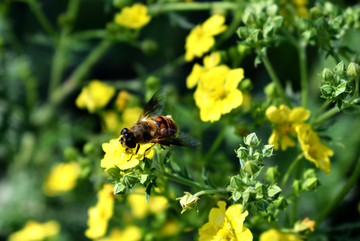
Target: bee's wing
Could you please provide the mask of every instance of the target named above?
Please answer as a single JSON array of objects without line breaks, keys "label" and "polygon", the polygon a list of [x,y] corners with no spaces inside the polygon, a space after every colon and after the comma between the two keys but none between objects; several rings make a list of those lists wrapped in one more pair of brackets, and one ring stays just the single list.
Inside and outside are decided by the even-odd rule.
[{"label": "bee's wing", "polygon": [[179,133],[175,136],[172,136],[168,137],[155,139],[151,140],[151,142],[160,144],[161,145],[169,146],[174,145],[190,147],[196,147],[200,145],[200,143],[198,140],[191,136],[183,132],[177,132]]},{"label": "bee's wing", "polygon": [[152,116],[156,116],[160,115],[163,109],[165,103],[166,93],[165,89],[163,88],[161,88],[155,93],[145,106],[143,111],[139,118],[140,119],[148,118],[148,117]]}]

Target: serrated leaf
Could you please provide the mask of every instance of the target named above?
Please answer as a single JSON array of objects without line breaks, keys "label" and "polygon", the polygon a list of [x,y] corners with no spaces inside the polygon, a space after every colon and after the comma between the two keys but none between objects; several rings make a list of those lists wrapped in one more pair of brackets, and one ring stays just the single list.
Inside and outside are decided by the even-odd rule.
[{"label": "serrated leaf", "polygon": [[115,183],[114,188],[114,195],[120,194],[124,194],[126,191],[126,186],[124,184],[120,183]]},{"label": "serrated leaf", "polygon": [[268,190],[268,196],[272,198],[276,198],[276,196],[278,196],[281,192],[282,191],[281,188],[276,185],[271,185]]}]

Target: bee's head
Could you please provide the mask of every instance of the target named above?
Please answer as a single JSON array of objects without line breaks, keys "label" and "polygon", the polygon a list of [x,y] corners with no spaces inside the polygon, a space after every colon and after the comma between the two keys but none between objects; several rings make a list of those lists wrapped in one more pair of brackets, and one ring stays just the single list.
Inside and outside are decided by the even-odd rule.
[{"label": "bee's head", "polygon": [[121,132],[120,140],[119,140],[122,145],[130,148],[134,148],[136,147],[136,143],[135,138],[132,132],[130,132],[128,128],[124,128]]}]

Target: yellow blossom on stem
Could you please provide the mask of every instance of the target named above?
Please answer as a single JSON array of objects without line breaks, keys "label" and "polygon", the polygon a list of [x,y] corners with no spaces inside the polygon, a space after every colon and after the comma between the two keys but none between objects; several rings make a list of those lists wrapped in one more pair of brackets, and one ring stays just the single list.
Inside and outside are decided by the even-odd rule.
[{"label": "yellow blossom on stem", "polygon": [[133,193],[129,194],[127,201],[130,206],[131,210],[133,216],[140,219],[143,218],[150,213],[152,214],[156,214],[160,213],[164,211],[168,208],[168,200],[163,196],[151,194],[150,197],[149,201],[147,204],[145,197],[145,189],[143,188],[136,188]]},{"label": "yellow blossom on stem", "polygon": [[141,231],[138,227],[131,225],[132,226],[127,226],[124,230],[120,230],[115,228],[111,230],[110,235],[107,237],[96,240],[98,241],[118,241],[122,240],[131,241],[137,241],[141,240],[142,236]]},{"label": "yellow blossom on stem", "polygon": [[119,133],[121,130],[121,122],[120,122],[118,114],[114,111],[106,111],[103,116],[105,129],[115,133]]},{"label": "yellow blossom on stem", "polygon": [[115,93],[115,88],[114,88],[103,83],[98,80],[92,80],[88,86],[83,88],[80,94],[77,98],[76,101],[76,105],[80,108],[84,108],[88,109],[88,111],[92,113],[98,109],[106,106]]},{"label": "yellow blossom on stem", "polygon": [[295,146],[296,144],[292,137],[296,137],[295,128],[297,124],[302,123],[307,120],[310,116],[310,111],[302,107],[297,107],[292,109],[282,104],[279,108],[275,106],[270,106],[266,111],[266,116],[269,121],[274,124],[272,134],[269,139],[269,144],[274,146],[275,150],[279,150],[279,142],[281,145],[281,150],[286,150],[290,146]]},{"label": "yellow blossom on stem", "polygon": [[102,189],[98,193],[98,201],[96,206],[89,208],[88,213],[89,217],[88,222],[88,228],[85,232],[85,236],[91,239],[95,239],[104,236],[107,230],[108,223],[109,219],[113,216],[114,198],[113,191],[113,186],[110,184],[105,184]]},{"label": "yellow blossom on stem", "polygon": [[136,29],[142,28],[144,26],[151,20],[151,16],[147,15],[148,10],[146,6],[142,4],[137,3],[130,7],[124,7],[121,11],[120,13],[115,16],[115,21],[116,23],[129,28]]},{"label": "yellow blossom on stem", "polygon": [[212,52],[211,54],[204,57],[203,62],[204,66],[202,66],[196,63],[194,65],[192,71],[188,77],[187,78],[186,82],[187,88],[191,89],[191,88],[195,87],[198,82],[200,79],[202,74],[206,73],[207,71],[216,66],[220,64],[221,57],[219,52]]},{"label": "yellow blossom on stem", "polygon": [[39,241],[44,240],[44,239],[55,235],[59,233],[60,229],[60,226],[58,222],[52,220],[45,223],[40,223],[36,221],[32,220],[29,220],[22,229],[18,231],[13,233],[9,235],[8,241]]},{"label": "yellow blossom on stem", "polygon": [[124,90],[123,90],[118,93],[115,104],[116,104],[116,107],[119,112],[123,111],[127,106],[129,102],[130,98],[130,93]]},{"label": "yellow blossom on stem", "polygon": [[211,208],[209,215],[209,222],[205,224],[200,228],[199,233],[199,241],[222,240],[234,241],[237,240],[245,241],[249,241],[253,240],[253,236],[250,230],[243,226],[244,221],[249,212],[246,211],[242,214],[242,205],[236,204],[231,206],[226,209],[226,203],[223,201],[218,201],[218,208]]},{"label": "yellow blossom on stem", "polygon": [[173,236],[180,232],[180,224],[176,221],[172,220],[168,220],[161,229],[160,231],[163,236]]},{"label": "yellow blossom on stem", "polygon": [[237,87],[240,82],[244,77],[244,70],[241,68],[231,69],[225,65],[220,65],[210,69],[205,73],[202,74],[196,90],[194,96],[195,101],[200,110],[200,117],[202,121],[209,121],[213,122],[219,120],[222,115],[228,113],[235,108],[239,107],[243,101],[243,96],[241,91]]},{"label": "yellow blossom on stem", "polygon": [[71,162],[69,163],[60,163],[54,166],[51,171],[49,176],[46,181],[43,187],[43,189],[46,195],[50,196],[54,196],[64,192],[70,191],[71,190],[75,187],[78,176],[79,178],[80,171],[81,169],[79,164],[75,162]]},{"label": "yellow blossom on stem", "polygon": [[260,241],[302,241],[302,239],[296,238],[298,237],[293,234],[287,233],[283,233],[279,231],[274,229],[271,229],[265,232],[260,235]]},{"label": "yellow blossom on stem", "polygon": [[296,126],[296,130],[300,144],[304,154],[305,158],[314,163],[317,167],[321,169],[327,173],[330,173],[331,164],[330,161],[329,156],[333,156],[334,153],[332,149],[322,143],[317,133],[313,131],[310,125],[304,123]]},{"label": "yellow blossom on stem", "polygon": [[108,143],[103,143],[102,148],[105,153],[104,157],[101,161],[101,167],[108,169],[116,166],[122,170],[125,170],[134,167],[138,165],[140,160],[143,160],[144,156],[150,159],[153,157],[154,153],[153,149],[154,143],[141,144],[139,149],[136,154],[136,148],[129,148],[123,147],[118,139],[113,139]]},{"label": "yellow blossom on stem", "polygon": [[202,24],[196,26],[189,34],[186,39],[185,49],[186,51],[185,56],[185,60],[189,62],[195,58],[193,57],[202,57],[203,54],[210,50],[210,49],[215,43],[214,36],[219,34],[226,30],[227,26],[224,25],[225,21],[225,17],[221,15],[213,15]]}]

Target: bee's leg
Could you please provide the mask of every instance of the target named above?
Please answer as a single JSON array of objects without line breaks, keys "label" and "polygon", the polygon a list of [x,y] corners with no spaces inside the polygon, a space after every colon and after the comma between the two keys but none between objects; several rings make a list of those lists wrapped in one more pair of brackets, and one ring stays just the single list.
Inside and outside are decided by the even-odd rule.
[{"label": "bee's leg", "polygon": [[133,155],[132,153],[131,157],[126,161],[128,162],[132,159]]},{"label": "bee's leg", "polygon": [[153,145],[148,148],[144,151],[144,157],[145,159],[146,152],[150,149],[156,145],[156,143],[153,144]]},{"label": "bee's leg", "polygon": [[163,150],[165,150],[165,147],[162,145],[160,145]]},{"label": "bee's leg", "polygon": [[139,150],[140,146],[140,144],[137,144],[137,148],[135,154],[137,154]]}]

